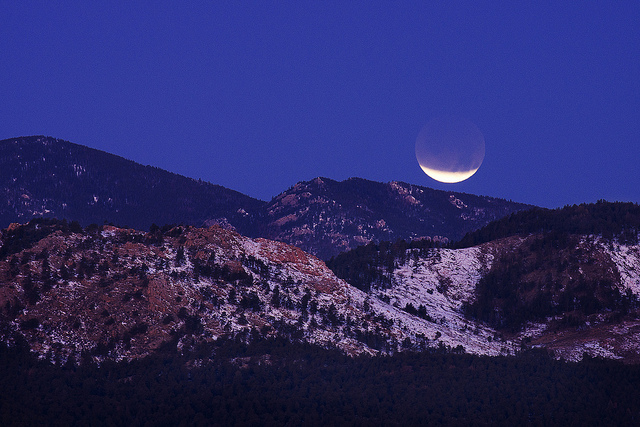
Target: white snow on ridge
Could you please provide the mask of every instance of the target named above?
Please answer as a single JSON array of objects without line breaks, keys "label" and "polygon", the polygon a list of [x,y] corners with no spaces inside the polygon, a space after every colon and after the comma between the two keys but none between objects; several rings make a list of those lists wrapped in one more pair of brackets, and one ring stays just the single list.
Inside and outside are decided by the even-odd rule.
[{"label": "white snow on ridge", "polygon": [[[490,266],[494,257],[485,246],[453,250],[449,249],[434,249],[429,251],[426,256],[419,257],[417,252],[407,251],[407,261],[393,272],[392,288],[373,291],[381,298],[388,299],[391,307],[378,299],[379,309],[388,311],[388,316],[404,324],[410,329],[425,335],[437,344],[439,342],[452,348],[462,345],[467,353],[495,355],[515,352],[516,343],[497,340],[497,331],[484,325],[468,321],[461,312],[463,304],[472,299],[475,288],[482,275]],[[414,308],[425,307],[429,320],[410,315],[402,310],[410,303]]]},{"label": "white snow on ridge", "polygon": [[[63,262],[79,264],[82,258],[92,259],[99,253],[112,269],[85,277],[71,276],[55,285],[50,294],[24,312],[21,319],[51,317],[25,332],[33,337],[34,349],[42,354],[60,352],[65,357],[95,349],[98,343],[113,343],[108,353],[119,360],[141,356],[175,333],[192,334],[195,340],[210,341],[223,336],[236,336],[248,340],[253,333],[271,337],[277,334],[331,348],[338,348],[349,354],[373,354],[444,346],[457,351],[483,355],[515,354],[520,348],[520,342],[553,350],[557,356],[569,360],[579,360],[583,353],[610,358],[629,357],[640,347],[640,320],[628,318],[618,325],[607,321],[610,312],[592,316],[578,328],[561,326],[562,315],[527,324],[522,331],[514,335],[503,331],[507,338],[496,330],[464,316],[465,303],[473,303],[476,286],[491,267],[501,251],[511,251],[521,243],[519,237],[463,249],[407,249],[390,275],[390,288],[372,287],[371,292],[364,292],[337,278],[324,262],[294,246],[264,239],[251,239],[230,231],[217,228],[202,230],[186,228],[180,236],[166,236],[161,244],[146,244],[142,232],[105,227],[99,235],[64,234],[57,232],[46,239],[53,271],[57,271]],[[579,244],[580,262],[595,260],[616,278],[619,271],[621,293],[628,289],[640,297],[640,247],[588,235]],[[128,347],[118,338],[143,322],[148,331],[131,336]],[[82,247],[63,260],[66,246]],[[185,338],[178,347],[187,349],[196,341]],[[21,331],[21,323],[17,320],[11,324],[12,331]],[[33,272],[42,267],[32,259]],[[101,276],[109,280],[106,287],[100,282]],[[47,309],[46,304],[55,304],[56,310]]]},{"label": "white snow on ridge", "polygon": [[426,257],[415,259],[410,258],[407,262],[396,269],[393,274],[393,288],[381,292],[390,298],[390,303],[403,308],[409,302],[416,307],[424,304],[428,313],[448,317],[460,317],[459,311],[463,303],[472,298],[475,287],[482,275],[483,271],[489,267],[493,256],[480,248],[476,247],[456,250],[444,249],[435,250]]},{"label": "white snow on ridge", "polygon": [[608,254],[616,265],[620,274],[621,284],[624,288],[630,289],[635,295],[640,297],[640,247],[637,245],[626,245],[615,242],[610,249],[605,245],[603,245],[604,249]]},{"label": "white snow on ridge", "polygon": [[[370,316],[386,318],[390,323],[389,332],[399,344],[408,337],[413,343],[425,342],[432,347],[442,345],[454,348],[461,346],[469,353],[493,355],[514,353],[515,343],[496,340],[497,332],[493,329],[467,321],[461,312],[462,304],[471,298],[476,285],[483,271],[489,267],[493,257],[484,247],[455,250],[441,249],[430,251],[426,257],[418,257],[409,250],[406,263],[393,272],[393,289],[375,291],[368,294],[335,277],[322,261],[302,253],[297,253],[297,249],[266,240],[242,240],[243,252],[271,265],[270,258],[279,260],[280,277],[289,277],[295,282],[307,283],[311,280],[333,284],[331,293],[316,294],[317,301],[322,305],[328,305],[335,301],[339,314],[346,316],[369,310]],[[311,341],[320,342],[341,338],[343,345],[348,345],[350,339],[343,337],[339,329],[332,331],[306,331],[312,334]],[[417,307],[424,305],[431,320],[412,315],[402,310],[408,302]],[[268,313],[278,319],[283,315],[282,309],[275,310],[271,308]],[[383,297],[388,294],[390,304],[374,296]],[[302,256],[293,262],[293,257]]]}]

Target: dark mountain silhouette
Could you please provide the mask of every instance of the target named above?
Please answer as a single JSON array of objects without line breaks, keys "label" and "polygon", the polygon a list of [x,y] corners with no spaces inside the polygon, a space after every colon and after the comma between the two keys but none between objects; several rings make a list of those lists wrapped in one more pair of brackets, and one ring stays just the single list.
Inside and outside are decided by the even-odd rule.
[{"label": "dark mountain silhouette", "polygon": [[180,224],[202,226],[219,225],[250,237],[264,237],[292,244],[324,259],[366,243],[400,239],[412,240],[421,239],[444,242],[460,239],[467,232],[478,229],[493,220],[531,206],[495,198],[432,189],[400,182],[381,183],[355,178],[339,182],[324,177],[298,183],[269,202],[260,201],[224,187],[174,174],[151,166],[145,166],[105,152],[49,137],[31,136],[0,141],[0,188],[7,202],[0,204],[0,228],[15,222],[24,223],[35,217],[54,217],[78,222],[82,225],[110,223],[147,231],[151,225]]},{"label": "dark mountain silhouette", "polygon": [[249,235],[253,228],[254,215],[265,203],[224,187],[192,179],[149,166],[144,166],[118,156],[61,140],[42,136],[33,136],[0,141],[0,187],[6,201],[0,205],[0,224],[4,227],[13,222],[26,222],[32,218],[41,216],[80,221],[81,225],[109,222],[139,229],[148,229],[153,222],[160,225],[175,223],[198,224],[218,221],[232,223]]},{"label": "dark mountain silhouette", "polygon": [[558,234],[596,234],[608,237],[617,237],[631,243],[637,243],[637,237],[640,230],[640,205],[628,202],[609,202],[601,200],[596,203],[575,205],[554,209],[536,208],[512,214],[467,234],[460,241],[456,242],[455,247],[467,247],[510,236],[548,232]]}]

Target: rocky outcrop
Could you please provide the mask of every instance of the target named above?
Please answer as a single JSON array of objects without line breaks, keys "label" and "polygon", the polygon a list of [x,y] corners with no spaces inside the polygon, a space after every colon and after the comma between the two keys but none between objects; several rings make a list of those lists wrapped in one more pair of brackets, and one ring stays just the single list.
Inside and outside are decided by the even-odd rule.
[{"label": "rocky outcrop", "polygon": [[[281,337],[340,349],[349,354],[388,352],[442,345],[455,347],[467,342],[449,335],[446,327],[414,316],[367,294],[338,279],[318,258],[290,245],[264,239],[251,239],[216,226],[209,228],[177,227],[148,233],[108,226],[72,231],[66,223],[39,220],[3,232],[0,266],[0,301],[3,339],[10,341],[21,335],[39,356],[58,361],[80,357],[127,359],[142,357],[165,345],[174,345],[184,351],[221,338]],[[482,344],[476,352],[497,354],[502,350],[499,344]]]}]

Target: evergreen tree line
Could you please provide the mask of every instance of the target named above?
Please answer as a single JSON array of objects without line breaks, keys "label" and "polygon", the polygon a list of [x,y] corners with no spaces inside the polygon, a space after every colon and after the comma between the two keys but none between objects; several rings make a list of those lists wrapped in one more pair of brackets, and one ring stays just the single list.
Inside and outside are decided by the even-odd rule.
[{"label": "evergreen tree line", "polygon": [[470,247],[508,236],[550,232],[558,236],[570,234],[595,235],[601,235],[606,238],[619,238],[623,243],[637,244],[640,230],[640,205],[634,203],[620,202],[609,202],[601,200],[596,203],[567,206],[563,208],[554,209],[534,208],[529,210],[517,212],[499,220],[494,221],[476,231],[469,233],[459,241],[449,246],[453,248]]},{"label": "evergreen tree line", "polygon": [[469,317],[482,320],[497,328],[516,332],[525,322],[543,320],[551,316],[562,315],[560,323],[566,326],[580,326],[594,313],[605,313],[610,321],[618,321],[623,317],[629,315],[635,316],[638,309],[638,299],[629,288],[623,293],[618,286],[620,279],[617,270],[609,263],[598,258],[598,254],[580,247],[580,236],[554,231],[550,231],[528,237],[517,249],[500,254],[494,261],[489,271],[478,281],[473,302],[464,306],[465,314]]},{"label": "evergreen tree line", "polygon": [[[305,344],[291,344],[284,340],[263,340],[246,345],[237,340],[221,342],[184,357],[167,350],[145,359],[128,363],[104,362],[100,367],[90,363],[57,367],[36,359],[23,347],[0,347],[0,423],[5,426],[30,425],[329,425],[578,425],[637,425],[640,415],[640,366],[588,358],[579,363],[567,363],[553,360],[539,352],[524,353],[517,357],[481,357],[435,350],[421,353],[404,352],[388,357],[351,357]],[[194,360],[204,360],[204,364],[193,364]]]},{"label": "evergreen tree line", "polygon": [[[510,236],[540,233],[545,235],[545,244],[549,244],[558,249],[565,249],[573,240],[568,237],[575,234],[594,235],[601,235],[606,238],[618,238],[622,243],[637,244],[640,231],[640,206],[634,203],[608,202],[601,200],[594,204],[585,204],[569,206],[559,209],[551,209],[535,208],[514,213],[502,219],[494,221],[481,229],[466,234],[460,241],[446,244],[428,239],[411,241],[399,240],[391,242],[370,243],[340,254],[327,261],[327,266],[339,277],[361,290],[368,291],[372,288],[388,288],[392,286],[391,274],[396,267],[406,262],[408,256],[425,257],[431,248],[444,247],[454,249],[469,247]],[[408,248],[414,250],[407,253]]]},{"label": "evergreen tree line", "polygon": [[392,274],[395,269],[406,262],[409,256],[416,258],[428,256],[430,249],[441,247],[442,243],[428,239],[417,240],[409,242],[400,239],[392,243],[385,241],[378,243],[370,243],[332,257],[326,264],[337,276],[352,285],[366,292],[373,288],[390,288],[392,284]]}]

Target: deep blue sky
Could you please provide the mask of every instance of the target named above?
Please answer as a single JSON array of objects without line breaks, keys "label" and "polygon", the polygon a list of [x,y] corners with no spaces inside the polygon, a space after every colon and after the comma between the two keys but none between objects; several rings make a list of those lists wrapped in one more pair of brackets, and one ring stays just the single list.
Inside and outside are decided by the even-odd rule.
[{"label": "deep blue sky", "polygon": [[[606,199],[640,202],[640,6],[639,0],[609,2],[438,2],[211,2],[59,2],[5,1],[0,3],[0,139],[24,135],[45,134],[114,153],[133,160],[215,183],[267,201],[296,182],[322,176],[340,180],[355,176],[383,182],[398,180],[431,187],[506,198],[548,207]],[[460,184],[440,184],[423,174],[415,158],[414,145],[419,131],[432,117],[444,114],[464,117],[476,123],[486,138],[486,157],[479,172]]]}]

